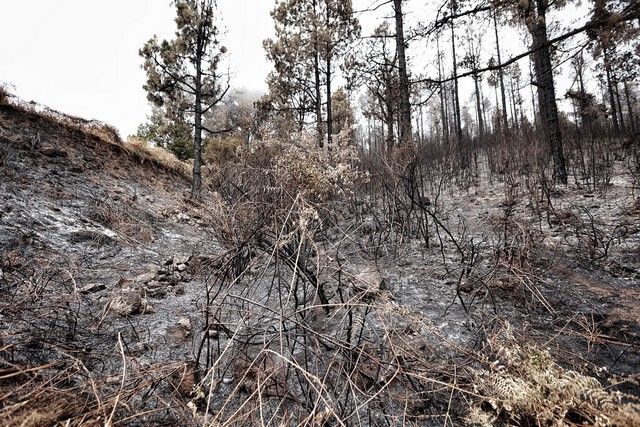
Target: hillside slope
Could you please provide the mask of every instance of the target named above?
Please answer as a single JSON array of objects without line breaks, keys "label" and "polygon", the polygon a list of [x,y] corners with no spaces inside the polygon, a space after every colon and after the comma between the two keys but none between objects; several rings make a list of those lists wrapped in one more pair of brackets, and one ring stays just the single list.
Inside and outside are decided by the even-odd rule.
[{"label": "hillside slope", "polygon": [[[304,192],[269,185],[269,164],[231,163],[222,183],[249,201],[206,196],[201,204],[190,201],[187,165],[124,143],[105,126],[79,119],[7,105],[0,107],[0,426],[107,425],[389,425],[401,418],[406,425],[585,425],[638,425],[640,418],[638,367],[640,360],[640,198],[624,169],[603,191],[593,192],[571,185],[553,190],[553,212],[535,214],[528,197],[505,198],[505,182],[481,179],[467,192],[453,185],[437,193],[433,216],[440,228],[429,222],[431,243],[426,244],[418,234],[384,242],[396,224],[377,218],[375,203],[355,216],[340,200],[323,206],[333,219],[320,222],[314,204],[299,203]],[[283,210],[271,210],[281,200],[292,202]]]},{"label": "hillside slope", "polygon": [[[4,374],[19,366],[41,367],[62,364],[56,368],[69,369],[67,356],[79,357],[84,353],[105,354],[97,367],[84,360],[86,367],[101,378],[119,374],[119,358],[109,356],[123,348],[146,355],[147,364],[182,362],[190,358],[178,348],[168,350],[166,329],[193,312],[200,285],[192,269],[199,255],[213,254],[220,250],[210,233],[211,227],[203,218],[203,206],[194,205],[188,198],[189,182],[180,172],[49,116],[10,106],[1,106],[0,111],[0,301],[0,372]],[[29,408],[29,416],[44,417],[37,425],[49,425],[71,409],[54,407],[60,402],[45,402],[40,415],[37,403]],[[19,424],[22,415],[18,409],[3,413],[1,425],[13,418]],[[11,390],[17,384],[0,376],[0,390]],[[140,297],[152,298],[153,303]]]}]

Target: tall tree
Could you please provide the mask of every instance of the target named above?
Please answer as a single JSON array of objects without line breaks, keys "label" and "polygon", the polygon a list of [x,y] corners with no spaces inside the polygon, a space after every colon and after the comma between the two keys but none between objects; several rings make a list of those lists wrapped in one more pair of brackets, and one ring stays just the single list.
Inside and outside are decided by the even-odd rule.
[{"label": "tall tree", "polygon": [[466,37],[467,47],[467,52],[460,64],[473,72],[472,77],[474,82],[476,106],[476,111],[478,126],[478,136],[483,137],[485,132],[484,125],[484,120],[481,101],[482,95],[481,89],[482,77],[478,71],[481,66],[480,50],[481,42],[481,37],[476,33],[469,30]]},{"label": "tall tree", "polygon": [[315,115],[319,144],[322,145],[322,107],[320,66],[319,59],[319,43],[318,0],[280,0],[271,13],[275,28],[275,37],[264,41],[264,47],[268,58],[274,65],[274,69],[267,78],[269,92],[264,104],[281,118],[288,115],[299,130],[303,129],[310,113]]},{"label": "tall tree", "polygon": [[410,96],[410,86],[408,74],[406,55],[406,44],[404,30],[404,17],[402,7],[402,0],[393,0],[395,20],[395,27],[396,49],[398,57],[399,89],[399,107],[400,143],[409,143],[412,137],[412,126]]},{"label": "tall tree", "polygon": [[219,30],[216,24],[216,4],[214,0],[175,0],[177,30],[173,40],[159,42],[155,36],[145,44],[139,53],[144,59],[143,67],[147,74],[147,81],[144,87],[150,100],[168,116],[184,115],[193,129],[193,173],[191,191],[192,198],[200,198],[202,182],[201,168],[203,132],[216,133],[203,125],[203,116],[219,103],[228,89],[221,84],[222,76],[218,71],[220,61],[226,50],[219,42]]},{"label": "tall tree", "polygon": [[393,147],[395,140],[395,124],[398,107],[398,88],[397,55],[391,41],[396,37],[391,31],[388,23],[384,22],[374,30],[373,34],[362,45],[351,65],[354,74],[349,79],[355,86],[364,86],[376,101],[373,110],[368,113],[383,121],[386,127],[385,142],[387,151]]},{"label": "tall tree", "polygon": [[[323,131],[327,136],[326,140],[330,143],[333,133],[331,96],[331,85],[337,66],[341,65],[349,45],[360,35],[360,28],[357,20],[354,16],[351,0],[279,0],[271,14],[275,24],[276,36],[264,43],[268,59],[274,63],[274,70],[268,78],[271,108],[280,111],[294,111],[300,128],[304,126],[307,116],[314,115],[314,121],[318,137],[318,144],[321,148],[324,144]],[[326,122],[322,116],[322,105],[326,106]],[[326,123],[325,132],[322,123]]]},{"label": "tall tree", "polygon": [[534,65],[535,83],[538,89],[538,101],[543,129],[552,156],[554,168],[554,174],[556,181],[563,184],[567,184],[567,173],[563,142],[557,105],[550,46],[547,31],[547,14],[552,3],[548,0],[533,0],[518,3],[521,15],[533,40],[531,47]]},{"label": "tall tree", "polygon": [[355,122],[355,114],[347,93],[343,88],[338,88],[332,95],[332,102],[334,113],[333,117],[335,134],[337,135],[342,133],[345,138],[345,142],[349,145],[355,144],[356,137],[354,128]]},{"label": "tall tree", "polygon": [[[505,132],[508,128],[508,119],[506,103],[506,97],[504,81],[504,72],[502,68],[497,69],[498,74],[500,87],[502,106],[502,121],[503,129]],[[501,51],[499,40],[498,23],[498,8],[494,8],[492,16],[494,27],[496,50],[498,64],[502,64]]]},{"label": "tall tree", "polygon": [[[586,32],[593,43],[593,53],[596,58],[602,56],[604,68],[604,78],[606,82],[614,134],[618,134],[625,129],[624,119],[618,86],[620,80],[637,77],[637,70],[640,66],[640,60],[630,41],[637,40],[639,30],[630,22],[617,22],[616,17],[621,15],[632,7],[638,8],[637,2],[628,4],[615,0],[594,0],[591,15],[592,22],[604,23]],[[640,48],[639,44],[636,48]]]},{"label": "tall tree", "polygon": [[324,11],[324,28],[322,28],[320,45],[325,64],[325,75],[327,108],[326,106],[327,118],[327,143],[331,144],[334,132],[333,125],[332,90],[331,88],[335,65],[340,65],[353,41],[359,37],[361,29],[358,21],[355,17],[353,9],[352,0],[324,0],[320,4]]}]

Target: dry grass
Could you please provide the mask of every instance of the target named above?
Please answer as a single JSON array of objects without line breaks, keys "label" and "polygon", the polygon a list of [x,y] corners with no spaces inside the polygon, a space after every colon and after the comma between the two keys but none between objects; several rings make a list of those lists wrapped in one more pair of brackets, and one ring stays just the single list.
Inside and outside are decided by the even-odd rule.
[{"label": "dry grass", "polygon": [[148,161],[160,165],[181,175],[187,179],[191,179],[192,170],[192,166],[185,162],[180,161],[174,154],[162,148],[150,145],[148,142],[139,138],[129,138],[126,143],[120,142],[120,145],[129,153],[138,157],[141,162]]},{"label": "dry grass", "polygon": [[474,383],[476,387],[485,397],[483,405],[472,406],[467,420],[471,425],[487,426],[504,423],[519,425],[537,425],[541,426],[562,425],[627,426],[640,425],[640,405],[635,397],[615,390],[615,383],[604,387],[598,379],[561,366],[553,359],[549,352],[529,342],[518,340],[508,325],[487,341],[489,352],[485,355],[487,364],[476,371]]},{"label": "dry grass", "polygon": [[89,120],[69,115],[38,104],[32,101],[28,103],[9,96],[8,92],[0,86],[0,105],[7,105],[16,110],[43,118],[55,125],[79,132],[89,138],[96,139],[121,149],[141,163],[149,162],[166,170],[177,174],[187,179],[191,179],[191,165],[179,160],[171,153],[161,148],[152,146],[145,141],[137,138],[129,138],[126,142],[122,139],[117,130],[111,125],[95,120]]},{"label": "dry grass", "polygon": [[135,210],[128,209],[124,206],[115,203],[111,203],[98,199],[94,199],[89,204],[88,211],[88,217],[93,220],[118,234],[120,237],[125,238],[132,243],[148,243],[153,241],[154,237],[153,230],[149,224],[135,215]]}]

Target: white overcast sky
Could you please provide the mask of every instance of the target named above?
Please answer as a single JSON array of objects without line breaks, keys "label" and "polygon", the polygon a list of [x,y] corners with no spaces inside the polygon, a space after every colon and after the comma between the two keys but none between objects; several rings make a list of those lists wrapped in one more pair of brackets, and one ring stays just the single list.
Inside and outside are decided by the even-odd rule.
[{"label": "white overcast sky", "polygon": [[[14,84],[16,94],[27,101],[33,100],[70,114],[101,120],[116,125],[125,137],[134,132],[139,124],[144,121],[149,109],[142,86],[145,79],[138,50],[154,33],[163,38],[170,38],[175,30],[174,20],[175,12],[168,0],[0,0],[0,82]],[[219,5],[227,33],[223,40],[229,51],[233,87],[266,91],[265,78],[271,68],[264,55],[261,42],[272,34],[272,22],[269,13],[273,6],[273,0],[219,0]]]},{"label": "white overcast sky", "polygon": [[[175,12],[170,0],[0,0],[0,82],[13,85],[15,93],[24,100],[32,100],[69,114],[105,121],[116,126],[124,137],[135,132],[139,124],[144,122],[150,109],[142,86],[145,80],[138,49],[155,34],[162,38],[171,38],[175,30],[174,18]],[[227,30],[222,42],[228,47],[232,88],[237,90],[266,91],[265,79],[272,67],[265,57],[262,42],[273,35],[273,24],[270,14],[276,0],[218,0],[223,26]],[[424,70],[436,57],[434,43],[419,42],[411,45],[409,52],[416,71]],[[431,13],[443,1],[409,0],[406,7],[408,27]],[[525,48],[515,30],[502,28],[503,59]],[[391,6],[385,5],[376,12],[360,15],[364,34],[368,34],[385,17],[391,17]],[[570,7],[558,16],[560,23],[571,27],[577,11]],[[354,0],[354,9],[359,10],[384,2],[380,0]],[[461,86],[463,101],[472,94],[469,81],[462,81]],[[483,48],[484,61],[493,54],[493,42],[488,42]],[[566,81],[560,80],[558,94],[562,95]],[[490,28],[485,21],[482,28],[490,36]],[[528,66],[525,60],[521,67],[527,71]]]}]

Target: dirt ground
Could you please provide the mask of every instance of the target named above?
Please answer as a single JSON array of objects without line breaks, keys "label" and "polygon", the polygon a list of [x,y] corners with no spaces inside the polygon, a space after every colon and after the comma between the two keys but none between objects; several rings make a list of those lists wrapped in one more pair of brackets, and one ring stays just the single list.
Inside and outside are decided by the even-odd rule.
[{"label": "dirt ground", "polygon": [[[173,390],[155,379],[174,376],[196,359],[206,328],[202,313],[211,264],[226,251],[216,237],[207,203],[195,204],[188,200],[189,181],[153,162],[142,162],[122,149],[33,113],[0,106],[0,368],[1,420],[19,420],[27,413],[37,418],[31,425],[52,425],[65,419],[73,410],[53,410],[49,404],[46,414],[33,403],[37,396],[17,391],[47,377],[61,400],[66,393],[92,394],[73,377],[60,378],[43,372],[77,361],[74,373],[120,391],[124,357],[136,382],[129,395],[120,397],[130,406],[150,411],[149,415],[121,421],[118,425],[143,425],[162,421],[167,425],[177,422],[173,410],[178,407],[191,414],[189,391],[194,386],[183,378]],[[433,236],[428,249],[418,237],[390,245],[375,258],[367,248],[376,240],[376,230],[360,230],[343,246],[344,268],[356,274],[372,269],[384,280],[384,288],[395,306],[423,319],[442,340],[442,352],[481,348],[488,329],[506,322],[523,338],[548,351],[560,366],[579,370],[606,383],[622,381],[621,390],[640,398],[638,380],[640,361],[640,197],[622,166],[606,192],[592,193],[571,184],[552,195],[556,215],[548,221],[537,220],[525,189],[508,199],[503,184],[485,178],[469,191],[445,190],[438,201],[438,216],[479,254],[466,274],[453,246]],[[239,379],[222,373],[221,396]],[[319,248],[329,254],[336,242],[326,236]],[[502,257],[489,256],[499,245],[505,246]],[[226,315],[230,324],[237,313],[231,308]],[[103,408],[103,421],[114,415]],[[353,219],[345,218],[345,230]],[[257,300],[265,300],[256,289]],[[186,394],[174,390],[187,387]]]}]

